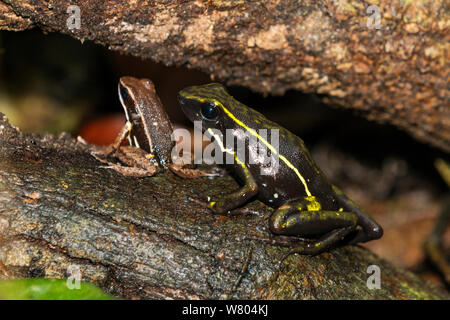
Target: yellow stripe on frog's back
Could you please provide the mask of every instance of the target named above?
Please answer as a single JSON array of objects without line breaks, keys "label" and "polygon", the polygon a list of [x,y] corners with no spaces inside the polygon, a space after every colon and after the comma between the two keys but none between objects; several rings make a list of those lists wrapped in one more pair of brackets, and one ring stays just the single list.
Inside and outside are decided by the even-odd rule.
[{"label": "yellow stripe on frog's back", "polygon": [[196,96],[186,96],[187,99],[194,99],[198,100],[202,102],[206,102],[215,101],[216,105],[220,106],[229,117],[240,126],[247,130],[251,134],[257,138],[262,142],[276,155],[291,169],[293,170],[300,180],[304,186],[307,196],[310,197],[312,196],[311,192],[310,192],[306,181],[295,166],[284,156],[278,153],[276,149],[266,140],[262,137],[253,129],[244,124],[243,122],[238,119],[218,100],[211,98],[203,98]]}]

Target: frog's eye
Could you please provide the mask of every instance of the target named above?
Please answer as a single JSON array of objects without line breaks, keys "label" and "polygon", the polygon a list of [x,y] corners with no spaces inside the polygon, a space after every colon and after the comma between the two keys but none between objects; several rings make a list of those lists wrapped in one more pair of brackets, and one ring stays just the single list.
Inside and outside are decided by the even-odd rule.
[{"label": "frog's eye", "polygon": [[128,99],[129,95],[128,90],[124,87],[121,84],[120,89],[120,94],[122,98],[124,101]]},{"label": "frog's eye", "polygon": [[217,118],[218,112],[218,108],[215,103],[210,103],[206,105],[204,105],[201,109],[201,113],[204,118],[208,120],[213,120]]}]

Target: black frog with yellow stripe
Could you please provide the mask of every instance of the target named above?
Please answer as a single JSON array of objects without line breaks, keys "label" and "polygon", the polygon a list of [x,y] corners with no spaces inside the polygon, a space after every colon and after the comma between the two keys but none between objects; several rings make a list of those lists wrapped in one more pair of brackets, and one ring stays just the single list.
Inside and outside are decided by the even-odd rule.
[{"label": "black frog with yellow stripe", "polygon": [[[183,111],[191,121],[201,125],[201,129],[213,136],[216,144],[228,157],[227,165],[242,184],[242,188],[221,199],[210,201],[207,206],[215,213],[224,214],[243,205],[255,196],[266,204],[276,209],[269,219],[269,228],[274,234],[315,239],[311,241],[296,241],[292,251],[300,254],[315,255],[328,250],[344,239],[350,243],[365,242],[382,237],[383,232],[382,228],[336,187],[332,185],[316,165],[301,139],[286,129],[267,119],[263,115],[239,102],[230,95],[222,85],[215,83],[205,85],[189,87],[179,91],[178,99]],[[267,150],[265,157],[261,150]]]}]

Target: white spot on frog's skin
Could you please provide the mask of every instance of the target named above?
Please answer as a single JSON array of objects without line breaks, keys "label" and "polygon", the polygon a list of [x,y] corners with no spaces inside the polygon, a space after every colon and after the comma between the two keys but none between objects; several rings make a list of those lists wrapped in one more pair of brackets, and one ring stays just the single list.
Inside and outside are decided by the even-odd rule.
[{"label": "white spot on frog's skin", "polygon": [[4,129],[4,125],[0,125],[0,130],[3,130]]},{"label": "white spot on frog's skin", "polygon": [[275,199],[278,198],[278,193],[274,193],[273,195]]},{"label": "white spot on frog's skin", "polygon": [[158,126],[158,122],[153,122],[153,126]]},{"label": "white spot on frog's skin", "polygon": [[263,188],[264,187],[267,187],[267,184],[266,183],[262,183]]}]

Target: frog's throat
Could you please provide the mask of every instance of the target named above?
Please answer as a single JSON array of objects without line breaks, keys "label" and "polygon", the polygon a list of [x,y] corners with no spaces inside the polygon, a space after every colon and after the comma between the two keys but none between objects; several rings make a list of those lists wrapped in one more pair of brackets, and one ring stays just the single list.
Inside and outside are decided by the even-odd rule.
[{"label": "frog's throat", "polygon": [[[193,99],[197,100],[201,102],[209,102],[212,100],[215,102],[217,106],[221,107],[228,116],[236,123],[240,126],[247,130],[247,131],[258,139],[263,143],[270,149],[272,153],[276,155],[296,174],[302,183],[305,189],[305,192],[308,197],[312,196],[311,192],[310,192],[306,181],[304,177],[300,173],[298,169],[284,156],[278,153],[276,149],[266,140],[262,137],[253,129],[244,124],[243,122],[238,119],[218,100],[209,98],[203,98],[196,96],[186,96],[187,99]],[[223,151],[229,152],[224,147]],[[237,157],[234,158],[237,159]]]}]

